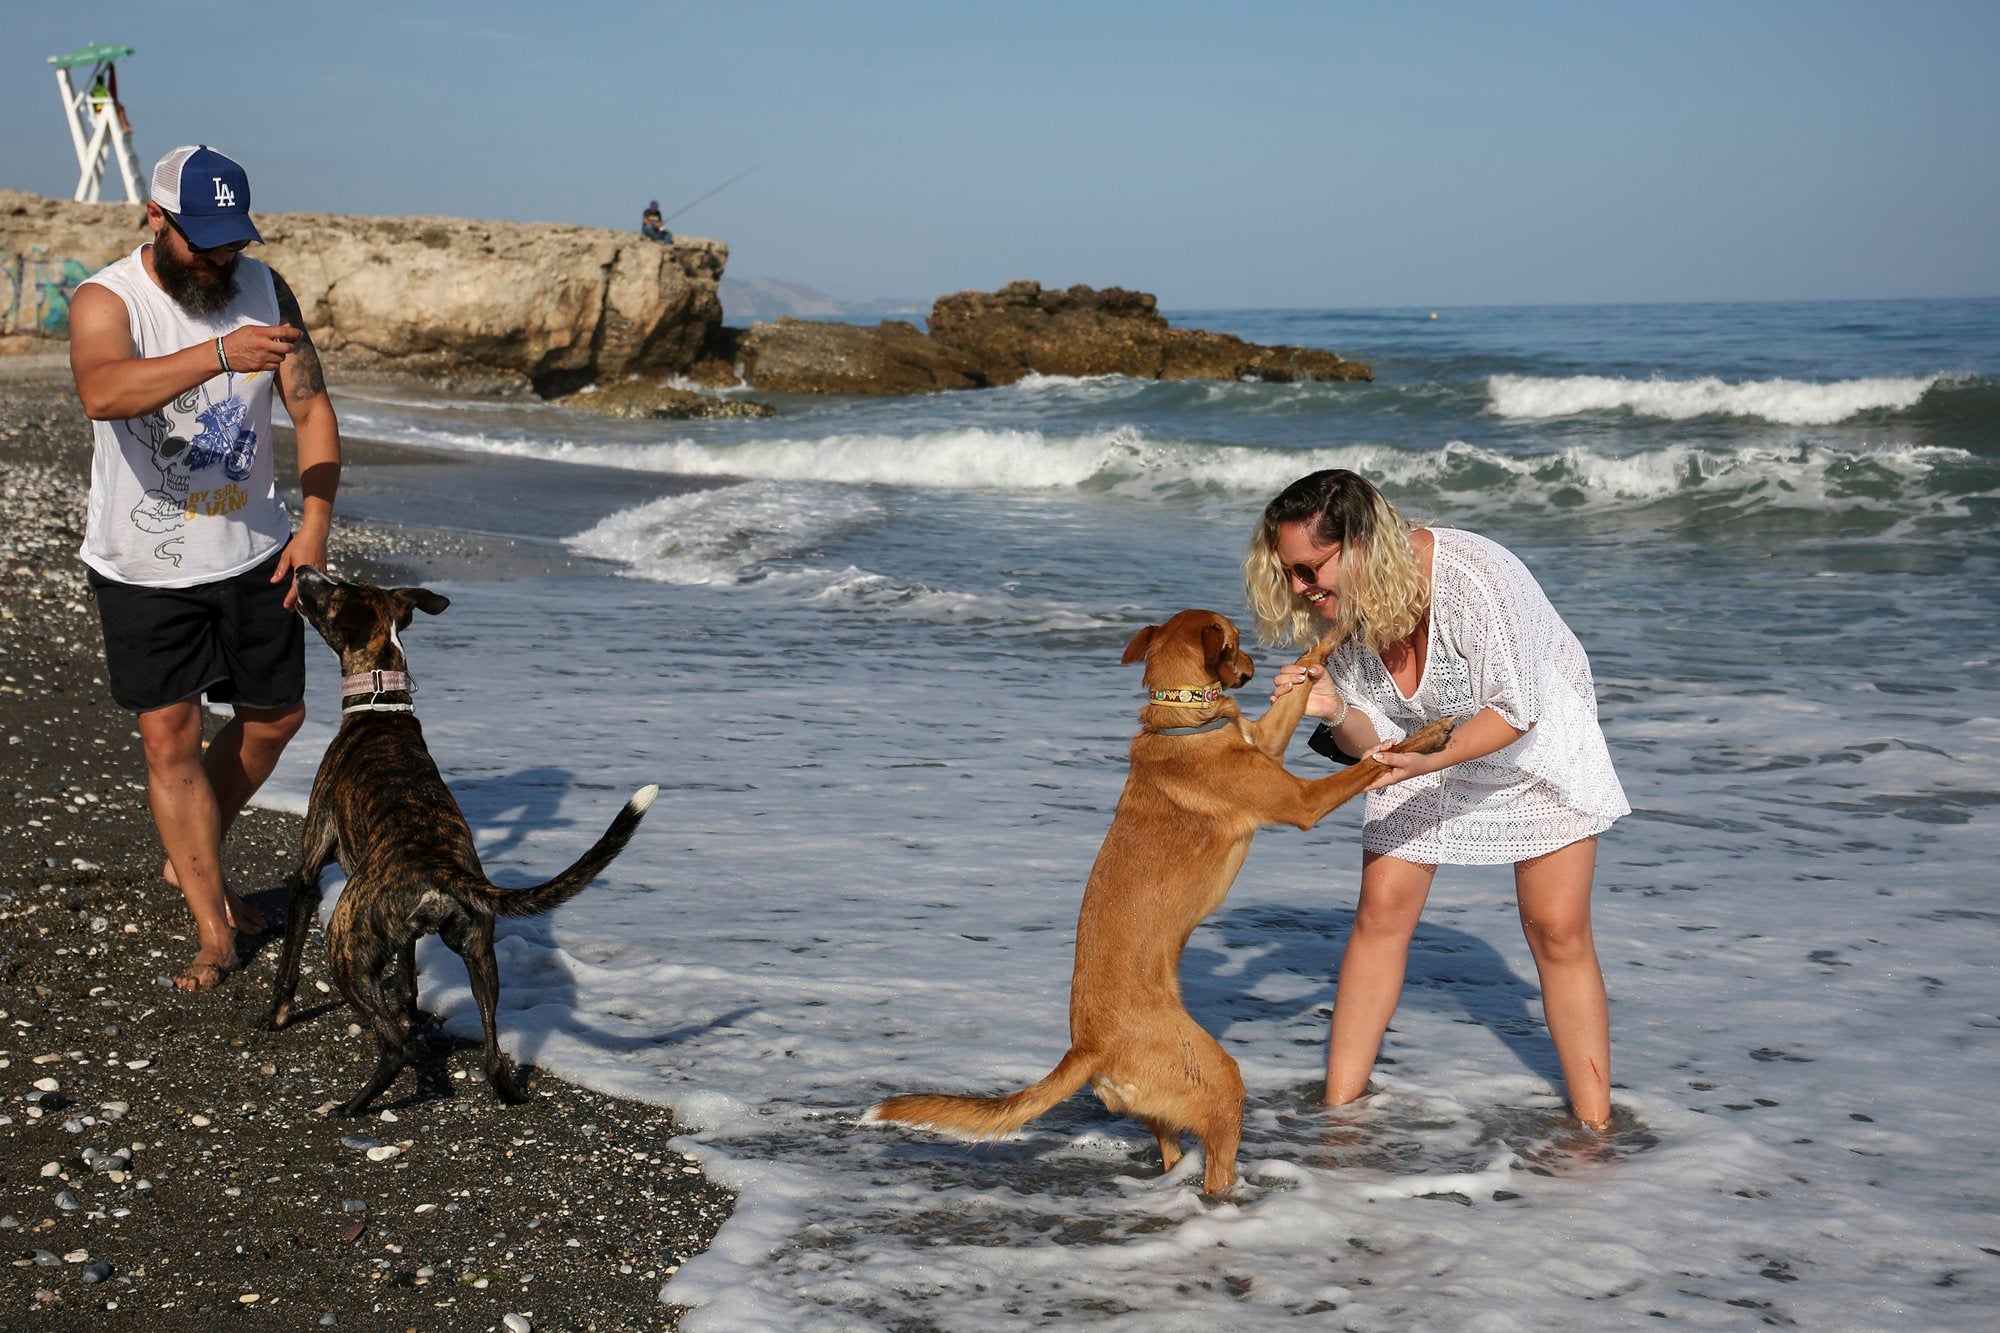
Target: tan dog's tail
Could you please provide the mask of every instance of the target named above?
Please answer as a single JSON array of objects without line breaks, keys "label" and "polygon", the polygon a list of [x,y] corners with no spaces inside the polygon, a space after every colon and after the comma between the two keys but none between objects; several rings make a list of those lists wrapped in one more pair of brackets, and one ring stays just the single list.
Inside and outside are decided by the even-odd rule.
[{"label": "tan dog's tail", "polygon": [[504,890],[483,884],[483,895],[499,915],[514,917],[534,916],[552,909],[576,895],[601,873],[624,848],[657,795],[658,785],[648,785],[634,794],[594,845],[570,867],[544,884],[525,889]]},{"label": "tan dog's tail", "polygon": [[984,1097],[924,1094],[892,1097],[871,1107],[862,1118],[864,1122],[895,1123],[937,1131],[967,1141],[986,1141],[1009,1135],[1078,1091],[1088,1081],[1097,1061],[1074,1047],[1049,1074],[1029,1088],[1005,1097]]}]

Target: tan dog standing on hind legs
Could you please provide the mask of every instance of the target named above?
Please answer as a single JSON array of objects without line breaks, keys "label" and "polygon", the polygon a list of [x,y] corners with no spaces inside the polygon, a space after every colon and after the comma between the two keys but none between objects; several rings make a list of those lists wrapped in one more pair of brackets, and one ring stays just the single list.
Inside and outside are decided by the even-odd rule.
[{"label": "tan dog standing on hind legs", "polygon": [[[511,1103],[523,1100],[496,1041],[498,972],[493,943],[496,916],[538,916],[584,889],[623,849],[657,794],[657,786],[640,788],[593,846],[571,867],[542,885],[518,890],[497,889],[484,874],[467,824],[428,753],[412,704],[413,683],[399,636],[417,610],[440,615],[449,601],[430,590],[335,582],[309,567],[296,574],[297,606],[341,659],[343,719],[315,777],[304,827],[301,864],[291,883],[286,933],[268,1023],[277,1030],[289,1022],[306,934],[317,914],[322,869],[336,858],[349,879],[327,928],[327,966],[342,995],[374,1031],[381,1055],[367,1084],[338,1111],[358,1115],[413,1058],[419,1020],[415,984],[415,941],[434,931],[463,959],[482,1022],[486,1076],[498,1096]],[[395,986],[384,980],[393,962]]]},{"label": "tan dog standing on hind legs", "polygon": [[[1149,699],[1133,742],[1128,779],[1085,890],[1078,924],[1070,1012],[1072,1047],[1055,1069],[1032,1087],[1007,1097],[908,1095],[881,1101],[863,1117],[983,1140],[1010,1134],[1090,1083],[1108,1109],[1140,1119],[1155,1135],[1167,1170],[1179,1162],[1181,1133],[1192,1129],[1205,1144],[1204,1192],[1220,1193],[1233,1186],[1245,1091],[1236,1062],[1184,1009],[1178,986],[1178,960],[1193,929],[1223,902],[1260,826],[1284,823],[1308,829],[1387,771],[1371,758],[1318,781],[1302,780],[1283,769],[1280,757],[1305,712],[1307,690],[1291,691],[1254,722],[1243,718],[1235,701],[1221,692],[1247,683],[1255,671],[1230,620],[1212,611],[1188,610],[1137,633],[1124,652],[1125,664],[1144,658]],[[1427,753],[1445,744],[1453,725],[1445,719],[1427,726],[1393,749]],[[1300,659],[1305,665],[1321,665],[1334,645],[1328,637]]]}]

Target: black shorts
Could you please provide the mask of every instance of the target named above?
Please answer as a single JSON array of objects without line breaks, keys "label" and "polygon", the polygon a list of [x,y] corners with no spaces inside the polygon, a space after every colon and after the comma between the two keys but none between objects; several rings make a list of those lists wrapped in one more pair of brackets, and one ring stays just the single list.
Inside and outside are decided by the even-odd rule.
[{"label": "black shorts", "polygon": [[282,606],[289,584],[269,582],[282,554],[282,546],[256,568],[215,582],[183,588],[158,588],[124,584],[88,570],[103,626],[110,691],[118,705],[133,712],[151,711],[206,693],[211,701],[258,709],[279,709],[302,703],[305,691],[304,638],[301,617]]}]

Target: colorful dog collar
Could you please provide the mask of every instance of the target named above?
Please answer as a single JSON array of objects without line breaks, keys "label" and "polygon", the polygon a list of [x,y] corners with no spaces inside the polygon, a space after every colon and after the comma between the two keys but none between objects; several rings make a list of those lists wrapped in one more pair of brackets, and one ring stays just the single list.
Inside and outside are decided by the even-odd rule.
[{"label": "colorful dog collar", "polygon": [[1220,682],[1216,681],[1202,687],[1185,687],[1165,690],[1153,689],[1148,690],[1150,704],[1159,706],[1197,708],[1212,705],[1223,697]]}]

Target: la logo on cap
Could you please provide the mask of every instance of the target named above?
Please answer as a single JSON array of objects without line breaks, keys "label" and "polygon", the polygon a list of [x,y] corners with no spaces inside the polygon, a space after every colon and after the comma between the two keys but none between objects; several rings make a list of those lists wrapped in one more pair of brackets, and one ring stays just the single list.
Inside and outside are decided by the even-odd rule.
[{"label": "la logo on cap", "polygon": [[172,216],[192,247],[210,249],[263,239],[249,215],[251,200],[247,173],[238,162],[204,144],[175,148],[162,158],[153,173],[151,200]]}]

